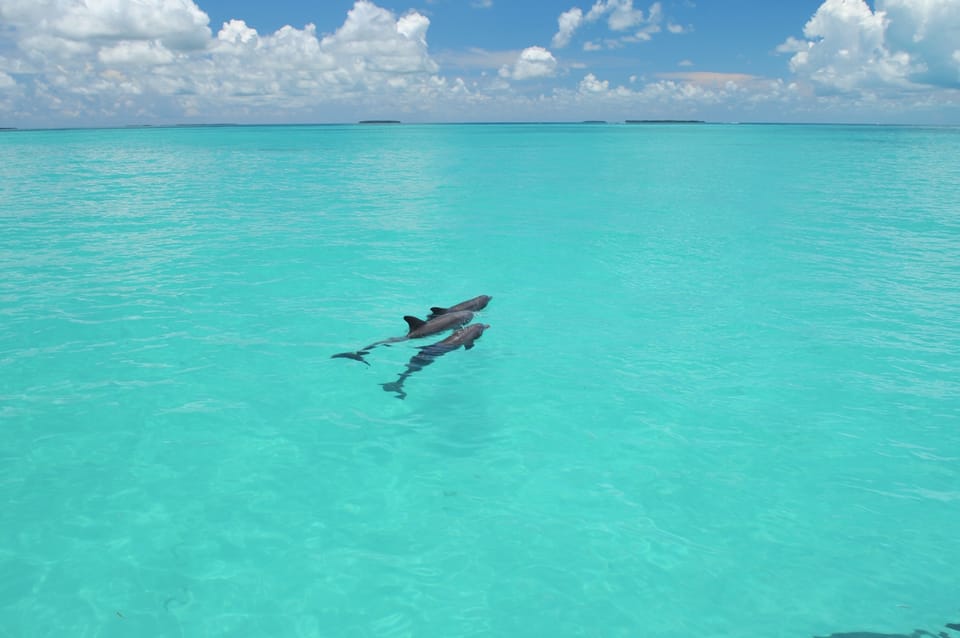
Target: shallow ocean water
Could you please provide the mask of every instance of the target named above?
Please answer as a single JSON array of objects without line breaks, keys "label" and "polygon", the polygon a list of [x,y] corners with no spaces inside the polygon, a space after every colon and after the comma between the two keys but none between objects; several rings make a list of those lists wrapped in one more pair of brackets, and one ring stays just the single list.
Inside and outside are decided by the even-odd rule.
[{"label": "shallow ocean water", "polygon": [[[960,128],[693,125],[405,125],[26,131],[0,137],[0,636],[816,636],[855,631],[907,634],[960,619]],[[403,401],[381,389],[429,339],[375,349],[368,365],[329,356],[406,332],[403,318],[482,294],[494,296],[477,320],[492,325],[472,350],[451,352],[407,379]]]}]

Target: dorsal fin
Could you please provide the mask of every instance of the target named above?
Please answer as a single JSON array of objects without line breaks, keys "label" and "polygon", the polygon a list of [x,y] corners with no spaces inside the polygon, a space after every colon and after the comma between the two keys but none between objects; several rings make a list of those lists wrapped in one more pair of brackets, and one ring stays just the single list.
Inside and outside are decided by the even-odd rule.
[{"label": "dorsal fin", "polygon": [[430,309],[432,314],[436,315],[440,315],[445,314],[448,312],[448,308],[438,307],[431,307]]},{"label": "dorsal fin", "polygon": [[409,331],[413,331],[422,326],[426,323],[425,321],[413,316],[403,316],[404,320],[408,323]]}]

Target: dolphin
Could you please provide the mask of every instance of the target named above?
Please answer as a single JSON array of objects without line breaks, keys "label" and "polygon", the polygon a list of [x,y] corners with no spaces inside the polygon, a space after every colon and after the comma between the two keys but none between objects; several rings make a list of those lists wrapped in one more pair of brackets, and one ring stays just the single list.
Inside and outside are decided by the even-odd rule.
[{"label": "dolphin", "polygon": [[[941,632],[939,636],[927,631],[918,629],[910,634],[892,634],[868,632],[860,632],[838,633],[831,634],[824,638],[927,638],[942,638],[946,637],[945,632]],[[947,625],[948,629],[951,626]]]},{"label": "dolphin", "polygon": [[468,310],[471,311],[479,311],[486,307],[492,297],[487,295],[481,295],[474,298],[467,300],[446,308],[442,307],[431,307],[431,313],[428,317],[428,319],[453,312]]},{"label": "dolphin", "polygon": [[476,340],[481,337],[484,331],[491,327],[487,324],[471,324],[439,342],[419,348],[419,352],[410,359],[405,370],[399,374],[398,379],[393,382],[381,384],[385,391],[395,392],[398,399],[404,399],[407,395],[403,389],[403,384],[407,378],[415,372],[430,364],[438,357],[457,349],[462,346],[467,350],[472,349]]},{"label": "dolphin", "polygon": [[459,311],[441,315],[431,319],[423,320],[413,316],[403,316],[409,327],[408,333],[404,336],[393,337],[373,343],[357,351],[334,354],[330,358],[350,358],[370,365],[363,357],[369,353],[371,349],[379,345],[396,343],[411,339],[422,338],[452,329],[456,329],[470,322],[474,316],[472,311]]}]

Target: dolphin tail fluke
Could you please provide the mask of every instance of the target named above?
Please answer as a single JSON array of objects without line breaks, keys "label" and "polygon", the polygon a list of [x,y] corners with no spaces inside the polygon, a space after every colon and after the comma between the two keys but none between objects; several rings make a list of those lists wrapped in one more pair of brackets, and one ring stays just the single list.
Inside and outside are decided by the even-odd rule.
[{"label": "dolphin tail fluke", "polygon": [[385,391],[392,392],[396,393],[398,399],[403,399],[406,397],[406,393],[402,388],[402,382],[398,381],[387,383],[380,384]]},{"label": "dolphin tail fluke", "polygon": [[361,351],[338,353],[331,356],[331,358],[346,358],[354,360],[359,361],[369,366],[370,364],[364,358],[365,355],[370,353],[368,351],[362,350]]}]

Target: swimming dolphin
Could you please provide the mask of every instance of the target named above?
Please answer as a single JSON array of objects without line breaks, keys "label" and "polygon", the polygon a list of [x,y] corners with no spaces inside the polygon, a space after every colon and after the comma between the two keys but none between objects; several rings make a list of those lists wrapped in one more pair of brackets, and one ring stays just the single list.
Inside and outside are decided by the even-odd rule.
[{"label": "swimming dolphin", "polygon": [[490,326],[486,324],[472,324],[454,333],[440,342],[419,348],[420,352],[413,356],[408,363],[406,369],[399,375],[397,381],[381,384],[384,390],[397,393],[397,398],[404,399],[406,394],[403,388],[403,384],[407,378],[415,372],[430,364],[438,357],[457,349],[462,346],[467,350],[473,348],[475,342]]},{"label": "swimming dolphin", "polygon": [[479,311],[486,307],[492,297],[487,295],[481,295],[474,298],[467,300],[446,308],[442,307],[431,307],[431,313],[428,317],[428,319],[453,312],[468,310],[473,311]]},{"label": "swimming dolphin", "polygon": [[[831,634],[824,638],[928,638],[946,638],[946,632],[941,632],[939,636],[924,630],[919,629],[909,634],[892,634],[868,632],[860,632],[838,633]],[[948,629],[951,626],[947,625]]]},{"label": "swimming dolphin", "polygon": [[[870,632],[862,632],[834,633],[822,638],[949,638],[947,633],[942,631],[936,634],[922,629],[917,629],[909,634],[885,634]],[[945,627],[953,631],[960,631],[960,623],[946,623]]]},{"label": "swimming dolphin", "polygon": [[412,339],[421,338],[449,330],[458,328],[470,322],[474,316],[472,311],[459,311],[439,316],[425,321],[413,316],[405,316],[404,320],[408,323],[409,329],[408,333],[404,336],[393,337],[373,343],[357,351],[334,354],[330,358],[350,358],[370,365],[363,357],[369,353],[371,349],[379,345],[396,343]]}]

